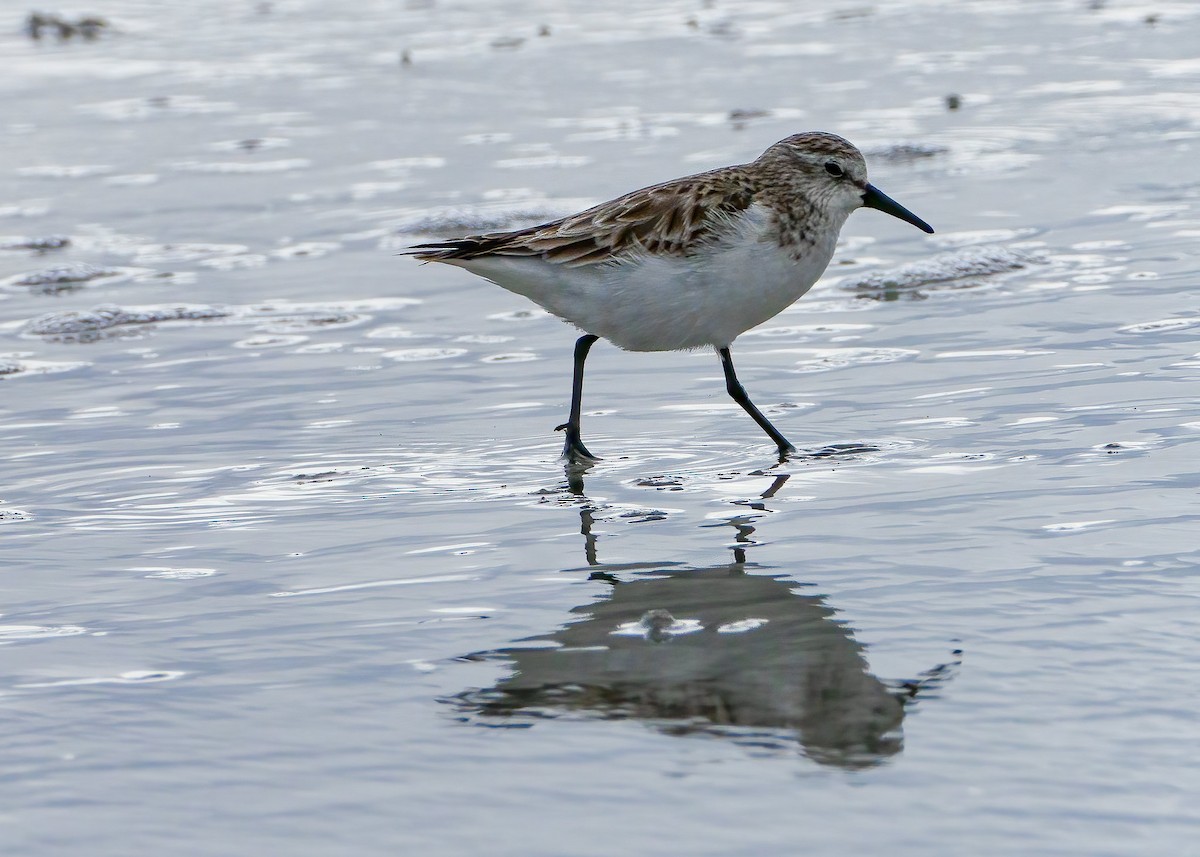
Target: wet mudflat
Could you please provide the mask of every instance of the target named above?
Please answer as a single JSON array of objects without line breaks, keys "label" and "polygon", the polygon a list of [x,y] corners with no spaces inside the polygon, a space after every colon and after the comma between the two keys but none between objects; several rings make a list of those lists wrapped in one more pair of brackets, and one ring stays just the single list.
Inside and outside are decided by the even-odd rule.
[{"label": "wet mudflat", "polygon": [[[16,12],[7,23],[0,209],[0,510],[3,838],[10,853],[335,854],[891,853],[956,855],[1197,853],[1197,538],[1200,506],[1199,69],[1194,54],[1200,11],[1182,3],[860,4],[577,4],[227,2],[204,11],[113,0],[96,38],[28,37]],[[866,151],[874,182],[939,229],[932,237],[871,211],[854,214],[826,278],[802,302],[734,344],[741,377],[758,403],[802,451],[787,463],[725,393],[712,353],[627,354],[600,343],[590,359],[584,436],[603,462],[569,478],[558,461],[574,330],[482,280],[394,255],[419,239],[537,222],[657,180],[752,158],[779,138],[812,127],[842,133]]]}]

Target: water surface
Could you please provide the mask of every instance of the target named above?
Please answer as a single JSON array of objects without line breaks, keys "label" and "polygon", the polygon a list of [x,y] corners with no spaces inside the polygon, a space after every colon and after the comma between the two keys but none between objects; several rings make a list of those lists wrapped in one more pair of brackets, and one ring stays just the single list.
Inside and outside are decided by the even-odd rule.
[{"label": "water surface", "polygon": [[[1197,852],[1197,469],[1200,434],[1197,273],[1198,13],[1190,4],[1049,2],[1009,4],[565,3],[220,3],[204,8],[113,0],[96,40],[30,40],[9,11],[0,187],[0,448],[7,474],[0,497],[3,837],[11,854],[395,854],[830,853],[1106,855]],[[626,354],[601,343],[590,358],[584,436],[603,461],[581,475],[558,464],[574,330],[484,281],[394,255],[421,238],[539,221],[657,180],[752,158],[777,139],[809,127],[841,132],[867,151],[875,183],[939,229],[932,237],[871,211],[853,215],[828,276],[802,301],[734,345],[750,395],[803,452],[787,463],[724,393],[718,361],[710,353]]]}]

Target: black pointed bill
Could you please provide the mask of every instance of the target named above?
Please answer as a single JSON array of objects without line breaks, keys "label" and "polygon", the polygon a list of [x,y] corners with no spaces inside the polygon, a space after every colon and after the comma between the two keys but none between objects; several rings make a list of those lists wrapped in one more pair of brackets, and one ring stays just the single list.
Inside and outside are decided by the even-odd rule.
[{"label": "black pointed bill", "polygon": [[879,190],[871,184],[867,184],[862,197],[863,205],[886,213],[905,221],[930,234],[934,233],[934,229],[927,223]]}]

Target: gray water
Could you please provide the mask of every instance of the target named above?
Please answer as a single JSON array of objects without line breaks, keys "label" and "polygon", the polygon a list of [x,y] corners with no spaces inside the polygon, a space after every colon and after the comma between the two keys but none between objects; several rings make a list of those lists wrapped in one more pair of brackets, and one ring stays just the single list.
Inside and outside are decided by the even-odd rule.
[{"label": "gray water", "polygon": [[[1200,7],[1172,2],[636,3],[314,2],[172,4],[111,0],[90,10],[110,22],[94,41],[23,34],[24,6],[4,6],[0,187],[0,565],[1,840],[12,855],[649,854],[1200,855],[1197,662],[1200,265]],[[787,463],[726,394],[712,353],[626,354],[601,343],[590,358],[584,437],[604,461],[570,480],[558,461],[575,331],[481,279],[395,255],[420,239],[538,221],[658,180],[753,158],[772,142],[809,127],[843,133],[867,151],[875,183],[939,229],[933,237],[870,210],[853,215],[826,278],[802,301],[734,345],[748,391],[802,452]]]}]

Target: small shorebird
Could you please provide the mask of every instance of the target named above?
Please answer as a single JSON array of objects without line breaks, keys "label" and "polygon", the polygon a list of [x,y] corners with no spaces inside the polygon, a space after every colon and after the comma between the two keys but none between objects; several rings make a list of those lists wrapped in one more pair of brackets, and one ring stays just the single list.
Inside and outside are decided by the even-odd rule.
[{"label": "small shorebird", "polygon": [[833,254],[840,229],[851,212],[863,206],[881,210],[932,234],[932,227],[867,182],[865,159],[853,144],[828,132],[805,132],[778,141],[752,163],[721,168],[640,189],[554,222],[514,231],[483,234],[415,246],[407,252],[420,260],[454,264],[531,300],[585,332],[575,344],[572,396],[569,420],[557,428],[567,433],[563,455],[572,462],[597,460],[581,441],[581,406],[584,363],[593,342],[602,337],[629,351],[664,351],[713,347],[721,359],[728,393],[776,443],[781,457],[795,449],[753,404],[735,374],[729,347],[738,335],[778,314],[808,291],[824,271]]}]

